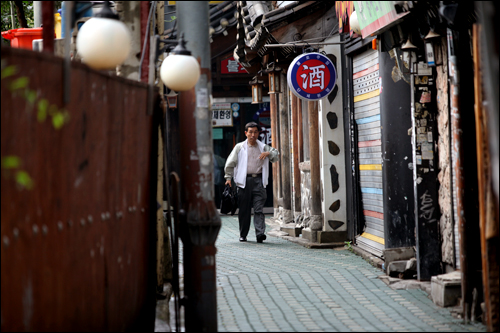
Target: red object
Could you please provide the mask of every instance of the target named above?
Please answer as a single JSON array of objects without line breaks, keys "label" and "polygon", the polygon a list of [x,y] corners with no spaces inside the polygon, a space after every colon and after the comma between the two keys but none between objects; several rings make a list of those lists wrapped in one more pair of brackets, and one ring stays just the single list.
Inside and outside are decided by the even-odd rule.
[{"label": "red object", "polygon": [[221,61],[221,74],[240,74],[240,73],[244,74],[248,74],[248,73],[241,64],[239,64],[232,56],[228,58]]},{"label": "red object", "polygon": [[43,28],[20,28],[1,32],[2,37],[6,39],[11,40],[11,47],[21,48],[28,49],[32,50],[32,41],[36,39],[43,39]]},{"label": "red object", "polygon": [[384,218],[383,213],[381,213],[373,211],[367,210],[363,210],[364,215],[367,216],[378,218],[383,220]]}]

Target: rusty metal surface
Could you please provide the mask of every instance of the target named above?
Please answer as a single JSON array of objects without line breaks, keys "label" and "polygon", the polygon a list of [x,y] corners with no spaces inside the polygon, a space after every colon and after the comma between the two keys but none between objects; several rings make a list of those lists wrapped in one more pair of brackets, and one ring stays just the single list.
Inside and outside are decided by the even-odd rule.
[{"label": "rusty metal surface", "polygon": [[[148,330],[154,328],[154,288],[151,284],[150,243],[154,243],[151,234],[150,212],[154,215],[157,207],[150,207],[151,157],[153,119],[146,114],[147,85],[98,73],[81,64],[72,64],[70,103],[67,107],[70,118],[59,130],[52,127],[50,114],[44,122],[37,121],[37,107],[30,108],[23,97],[13,96],[9,89],[9,78],[2,79],[1,96],[1,156],[15,155],[20,158],[22,167],[33,180],[33,189],[21,189],[7,170],[2,169],[1,196],[1,236],[2,240],[1,263],[1,331],[122,331],[140,325]],[[62,85],[63,59],[51,55],[10,48],[2,48],[2,65],[15,65],[18,71],[15,78],[25,76],[29,78],[28,86],[39,93],[38,100],[45,98],[49,103],[61,108],[63,89]]]}]

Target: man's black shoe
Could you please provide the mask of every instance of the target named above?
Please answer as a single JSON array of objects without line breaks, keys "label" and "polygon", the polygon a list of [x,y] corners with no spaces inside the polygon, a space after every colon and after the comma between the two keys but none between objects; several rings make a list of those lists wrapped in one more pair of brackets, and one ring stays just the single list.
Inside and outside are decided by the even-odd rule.
[{"label": "man's black shoe", "polygon": [[246,237],[240,237],[239,240],[241,242],[246,242],[247,241]]},{"label": "man's black shoe", "polygon": [[261,243],[267,238],[265,234],[263,234],[258,236],[257,237],[257,242],[260,243]]}]

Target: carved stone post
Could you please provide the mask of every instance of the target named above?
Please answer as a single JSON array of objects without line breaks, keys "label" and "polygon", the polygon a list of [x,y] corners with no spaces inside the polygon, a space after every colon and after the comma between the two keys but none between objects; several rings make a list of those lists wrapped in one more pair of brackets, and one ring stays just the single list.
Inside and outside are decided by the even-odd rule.
[{"label": "carved stone post", "polygon": [[280,120],[280,135],[281,139],[280,146],[280,156],[282,163],[282,183],[283,205],[283,224],[290,223],[294,221],[292,210],[291,185],[291,175],[290,152],[290,137],[289,114],[289,110],[288,95],[289,91],[285,74],[280,74],[282,91],[280,94],[279,104]]}]

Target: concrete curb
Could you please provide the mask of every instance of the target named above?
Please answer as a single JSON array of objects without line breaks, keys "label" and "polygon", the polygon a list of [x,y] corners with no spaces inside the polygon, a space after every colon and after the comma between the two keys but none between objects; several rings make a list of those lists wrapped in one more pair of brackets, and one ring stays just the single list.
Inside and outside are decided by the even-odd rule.
[{"label": "concrete curb", "polygon": [[343,242],[325,243],[319,243],[311,242],[308,240],[301,237],[297,237],[289,236],[289,234],[280,230],[281,224],[277,222],[272,217],[265,220],[266,224],[272,228],[272,230],[267,232],[267,235],[274,237],[281,238],[294,243],[298,244],[307,248],[314,249],[334,248],[341,247],[345,245]]},{"label": "concrete curb", "polygon": [[[298,244],[303,246],[307,248],[336,248],[345,246],[345,242],[325,243],[315,243],[301,237],[297,237],[289,236],[287,233],[280,230],[281,224],[278,220],[277,222],[274,217],[266,217],[265,221],[268,226],[272,229],[266,233],[271,236],[284,239]],[[383,260],[356,246],[357,245],[351,245],[354,253],[360,256],[374,266],[382,270],[384,262]]]},{"label": "concrete curb", "polygon": [[360,256],[372,265],[382,270],[383,270],[383,268],[384,260],[383,260],[364,250],[360,248],[355,245],[351,245],[354,253]]},{"label": "concrete curb", "polygon": [[[430,281],[419,281],[411,279],[406,280],[402,279],[394,278],[387,276],[383,268],[384,260],[366,251],[355,245],[351,245],[353,253],[361,257],[373,266],[381,270],[382,274],[377,277],[393,289],[420,289],[426,292],[429,298],[432,299]],[[300,237],[289,236],[287,233],[280,230],[281,224],[272,218],[266,218],[266,224],[271,227],[271,230],[266,233],[270,236],[285,239],[285,240],[296,243],[307,248],[315,249],[318,248],[334,248],[345,247],[345,243],[314,243]]]}]

